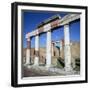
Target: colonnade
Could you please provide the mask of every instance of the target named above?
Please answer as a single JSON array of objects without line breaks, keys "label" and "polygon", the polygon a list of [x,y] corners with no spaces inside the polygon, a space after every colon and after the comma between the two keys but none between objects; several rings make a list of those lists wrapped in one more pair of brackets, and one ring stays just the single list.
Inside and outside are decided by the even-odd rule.
[{"label": "colonnade", "polygon": [[[39,34],[43,33],[44,31],[47,35],[46,44],[46,67],[48,67],[48,69],[51,65],[51,58],[53,49],[50,47],[52,46],[51,41],[51,33],[52,29],[62,26],[64,26],[64,54],[65,68],[66,71],[70,71],[72,70],[71,63],[71,57],[70,42],[70,35],[69,30],[70,32],[69,26],[70,22],[72,22],[78,19],[80,19],[80,14],[67,14],[69,15],[65,15],[63,18],[59,18],[55,20],[55,19],[52,18],[48,20],[50,20],[53,19],[53,21],[49,21],[49,23],[47,19],[46,22],[47,20],[47,24],[46,24],[31,32],[27,34],[26,35],[27,43],[26,58],[26,64],[30,64],[30,56],[31,58],[30,53],[31,47],[30,45],[31,41],[30,39],[33,35],[35,38],[35,56],[34,65],[39,65]],[[59,49],[62,49],[62,43],[61,45],[60,43],[61,47],[60,45],[61,48]]]},{"label": "colonnade", "polygon": [[[65,65],[65,69],[66,71],[70,71],[72,69],[71,66],[71,58],[70,45],[70,41],[69,28],[69,24],[65,24],[67,25],[64,25],[64,53]],[[53,51],[53,48],[50,47],[52,47],[51,36],[51,30],[49,30],[45,33],[47,34],[46,47],[46,67],[50,67],[51,65],[51,59]],[[35,37],[35,54],[34,65],[39,65],[39,34],[36,34]],[[31,41],[30,37],[28,38],[27,39],[27,43],[26,58],[26,64],[30,64],[30,59],[31,55],[30,57],[31,44],[30,46]],[[60,42],[60,46],[61,48],[59,49],[62,49],[62,42]]]}]

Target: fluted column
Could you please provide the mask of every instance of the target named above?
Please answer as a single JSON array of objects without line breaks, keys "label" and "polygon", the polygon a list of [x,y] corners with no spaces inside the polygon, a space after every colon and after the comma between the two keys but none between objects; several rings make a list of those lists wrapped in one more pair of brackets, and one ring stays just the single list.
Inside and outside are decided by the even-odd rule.
[{"label": "fluted column", "polygon": [[60,40],[60,55],[59,55],[61,58],[62,54],[61,56],[62,52],[62,40]]},{"label": "fluted column", "polygon": [[51,45],[52,51],[51,49],[52,53],[52,56],[54,56],[54,42],[52,42]]},{"label": "fluted column", "polygon": [[27,43],[26,56],[26,64],[29,65],[30,63],[30,51],[31,45],[30,38],[27,38]]},{"label": "fluted column", "polygon": [[63,60],[64,54],[64,40],[60,40],[60,56]]},{"label": "fluted column", "polygon": [[65,25],[64,26],[64,43],[65,41],[64,45],[65,43],[64,49],[64,53],[65,65],[65,69],[67,72],[72,70],[71,63],[71,56],[70,45],[70,41],[69,28],[69,24]]},{"label": "fluted column", "polygon": [[36,35],[35,38],[35,54],[34,65],[39,65],[39,35]]},{"label": "fluted column", "polygon": [[47,38],[46,51],[46,67],[50,67],[51,65],[51,31],[48,31],[47,34]]}]

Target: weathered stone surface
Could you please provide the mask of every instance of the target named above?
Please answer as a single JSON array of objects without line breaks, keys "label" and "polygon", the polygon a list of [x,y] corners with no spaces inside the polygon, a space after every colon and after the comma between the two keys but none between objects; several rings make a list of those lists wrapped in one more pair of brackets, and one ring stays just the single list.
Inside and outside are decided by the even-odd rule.
[{"label": "weathered stone surface", "polygon": [[25,66],[23,66],[23,72],[22,76],[25,77],[32,77],[45,76],[60,76],[73,75],[78,75],[81,73],[77,71],[67,72],[66,73],[64,69],[54,68],[56,67],[51,67],[47,69],[46,67],[40,66],[35,66],[37,67],[33,66],[32,66],[28,68]]},{"label": "weathered stone surface", "polygon": [[[78,42],[71,42],[71,55],[72,61],[73,63],[75,59],[79,58],[80,60],[80,43]],[[46,48],[39,48],[39,64],[45,64],[46,60]],[[56,56],[52,57],[52,64],[55,65],[57,64],[57,60],[56,60],[59,56],[59,49],[56,48],[58,47],[54,47],[54,49],[55,53],[54,51],[55,55]],[[33,63],[35,56],[35,48],[31,48],[31,62]],[[60,52],[60,56],[63,60],[64,58],[64,49],[63,47],[62,52]],[[26,54],[25,56],[26,49],[24,47],[23,52],[23,59],[25,63],[25,58]]]}]

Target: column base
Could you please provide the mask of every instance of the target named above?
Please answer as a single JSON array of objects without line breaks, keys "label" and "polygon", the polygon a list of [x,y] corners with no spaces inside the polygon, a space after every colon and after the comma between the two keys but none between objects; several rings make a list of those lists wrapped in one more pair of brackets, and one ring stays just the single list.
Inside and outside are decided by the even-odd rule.
[{"label": "column base", "polygon": [[52,66],[51,65],[46,65],[45,67],[48,71]]},{"label": "column base", "polygon": [[35,57],[34,62],[34,66],[39,66],[39,57]]},{"label": "column base", "polygon": [[65,67],[65,71],[67,74],[72,73],[73,70],[72,67]]},{"label": "column base", "polygon": [[74,69],[76,66],[75,60],[76,59],[72,58],[72,68]]}]

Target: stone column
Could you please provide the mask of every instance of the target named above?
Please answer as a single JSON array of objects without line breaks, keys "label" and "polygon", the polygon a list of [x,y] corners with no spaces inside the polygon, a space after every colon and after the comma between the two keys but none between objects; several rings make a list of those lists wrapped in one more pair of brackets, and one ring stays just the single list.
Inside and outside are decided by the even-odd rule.
[{"label": "stone column", "polygon": [[52,56],[54,56],[54,42],[51,43],[52,52]]},{"label": "stone column", "polygon": [[64,56],[64,40],[60,40],[60,56],[63,60]]},{"label": "stone column", "polygon": [[46,67],[50,67],[51,65],[51,31],[48,31],[47,34],[47,39],[46,52]]},{"label": "stone column", "polygon": [[64,56],[65,64],[65,68],[66,72],[68,72],[72,70],[71,63],[71,55],[70,46],[70,42],[69,29],[69,25],[67,24],[68,25],[64,25],[64,46],[65,44],[64,49]]},{"label": "stone column", "polygon": [[35,54],[34,65],[37,65],[38,67],[39,63],[39,37],[38,33],[35,37]]},{"label": "stone column", "polygon": [[27,38],[27,43],[26,56],[26,65],[29,65],[30,63],[30,49],[31,47],[30,38]]},{"label": "stone column", "polygon": [[62,55],[61,56],[62,51],[62,40],[60,40],[60,58]]}]

